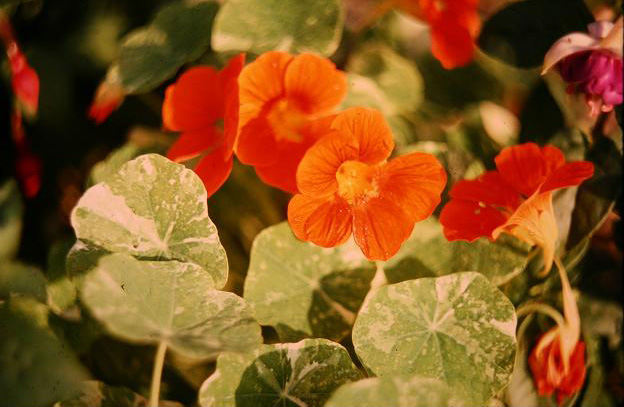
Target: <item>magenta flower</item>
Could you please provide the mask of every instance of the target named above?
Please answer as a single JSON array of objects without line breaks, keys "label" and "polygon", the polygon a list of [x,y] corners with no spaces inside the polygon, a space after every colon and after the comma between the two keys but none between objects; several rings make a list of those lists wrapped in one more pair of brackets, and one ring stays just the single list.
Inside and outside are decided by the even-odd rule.
[{"label": "magenta flower", "polygon": [[611,111],[615,105],[621,104],[623,100],[622,87],[623,83],[622,74],[623,65],[622,58],[622,17],[615,24],[605,21],[598,21],[589,25],[589,34],[581,33],[571,33],[558,40],[545,55],[542,74],[548,72],[552,67],[556,67],[563,80],[568,84],[567,93],[584,93],[592,115],[597,115],[600,111],[605,112]]}]

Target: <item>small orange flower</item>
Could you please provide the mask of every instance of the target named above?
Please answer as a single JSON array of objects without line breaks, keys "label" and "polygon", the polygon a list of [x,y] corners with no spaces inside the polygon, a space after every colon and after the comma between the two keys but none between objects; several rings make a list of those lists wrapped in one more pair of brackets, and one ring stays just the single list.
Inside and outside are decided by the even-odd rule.
[{"label": "small orange flower", "polygon": [[353,234],[356,242],[368,259],[375,260],[386,260],[394,255],[413,230],[414,224],[430,216],[440,200],[440,195],[446,183],[446,172],[433,155],[422,153],[412,153],[386,162],[394,146],[391,131],[380,112],[363,108],[352,108],[337,115],[331,126],[331,133],[326,135],[307,151],[297,170],[297,185],[301,193],[294,196],[288,207],[288,220],[294,233],[299,239],[312,242],[323,247],[332,247],[342,244]]},{"label": "small orange flower", "polygon": [[244,64],[245,54],[240,54],[230,60],[227,66],[220,72],[209,66],[198,66],[189,69],[180,76],[176,82],[167,88],[162,110],[164,124],[167,129],[183,133],[169,150],[167,155],[172,161],[180,162],[201,157],[193,169],[203,181],[209,197],[222,186],[231,172],[233,161],[232,155],[238,124],[238,91],[237,78]]},{"label": "small orange flower", "polygon": [[267,52],[245,67],[239,76],[240,98],[240,111],[237,143],[235,148],[237,156],[241,162],[254,166],[260,178],[267,183],[286,191],[296,193],[297,187],[295,176],[298,164],[309,147],[329,130],[332,119],[330,115],[346,95],[346,78],[344,73],[336,69],[332,61],[310,54],[304,54],[293,56],[283,52]]},{"label": "small orange flower", "polygon": [[561,151],[555,147],[548,145],[541,148],[533,142],[504,148],[495,159],[497,171],[488,171],[475,180],[463,180],[454,185],[450,192],[451,200],[443,209],[440,216],[446,238],[451,241],[456,240],[473,241],[480,237],[495,239],[502,233],[509,233],[532,245],[539,245],[544,253],[545,272],[549,271],[553,262],[558,231],[552,204],[552,192],[558,189],[578,185],[593,175],[593,164],[586,161],[567,163]]}]

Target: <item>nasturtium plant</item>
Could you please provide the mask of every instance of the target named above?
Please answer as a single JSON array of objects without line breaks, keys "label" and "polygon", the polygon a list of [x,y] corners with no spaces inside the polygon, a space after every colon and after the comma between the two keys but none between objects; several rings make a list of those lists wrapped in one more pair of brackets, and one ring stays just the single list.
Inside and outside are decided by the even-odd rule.
[{"label": "nasturtium plant", "polygon": [[55,336],[47,323],[48,311],[46,306],[28,296],[15,296],[0,302],[0,366],[0,387],[1,401],[3,405],[15,407],[43,407],[73,395],[78,391],[80,382],[86,378],[85,372],[67,346]]},{"label": "nasturtium plant", "polygon": [[460,407],[469,405],[455,395],[445,383],[437,379],[400,375],[399,376],[375,377],[365,379],[343,385],[336,391],[324,406],[329,407],[344,407],[348,406],[369,407],[392,406],[419,407]]},{"label": "nasturtium plant", "polygon": [[183,166],[156,154],[147,154],[126,163],[114,174],[87,190],[73,210],[71,219],[78,241],[68,256],[73,271],[85,271],[94,266],[94,260],[100,255],[106,253],[126,253],[140,259],[159,261],[164,260],[174,260],[193,263],[201,268],[212,278],[215,288],[222,288],[227,278],[227,261],[224,250],[219,241],[216,228],[208,216],[205,187],[197,175]]},{"label": "nasturtium plant", "polygon": [[411,236],[404,244],[399,252],[383,266],[389,282],[393,283],[421,277],[435,277],[466,270],[478,271],[489,279],[492,284],[497,285],[503,283],[521,273],[527,264],[529,252],[529,247],[519,240],[509,236],[504,236],[493,243],[484,238],[471,243],[462,241],[448,242],[443,235],[441,226],[437,220],[431,218],[416,224]]},{"label": "nasturtium plant", "polygon": [[95,268],[85,277],[81,289],[81,298],[91,312],[111,333],[130,341],[148,343],[164,343],[170,348],[182,354],[196,358],[212,358],[222,351],[244,351],[252,349],[261,343],[260,327],[254,319],[250,309],[243,299],[232,293],[215,290],[213,279],[197,264],[174,261],[156,261],[138,260],[127,254],[118,253],[102,257]]},{"label": "nasturtium plant", "polygon": [[249,270],[245,282],[244,297],[252,307],[260,324],[273,326],[283,341],[292,341],[307,337],[322,337],[334,340],[339,340],[349,333],[359,308],[370,287],[370,283],[375,273],[375,265],[365,259],[358,247],[351,241],[340,247],[328,249],[298,240],[293,234],[286,222],[265,229],[257,236],[252,247]]},{"label": "nasturtium plant", "polygon": [[198,58],[209,48],[210,44],[212,22],[217,10],[217,5],[211,1],[196,1],[194,2],[174,2],[166,6],[158,12],[151,23],[130,33],[124,38],[120,51],[118,60],[112,69],[118,69],[119,79],[126,93],[143,93],[154,89],[164,81],[173,76],[182,65]]},{"label": "nasturtium plant", "polygon": [[329,56],[337,49],[342,35],[344,14],[339,0],[311,0],[303,2],[298,0],[227,0],[220,9],[215,20],[212,36],[212,49],[221,52],[247,51],[256,54],[272,50],[278,50],[292,52],[309,52]]},{"label": "nasturtium plant", "polygon": [[[109,386],[102,382],[94,380],[89,380],[81,383],[79,393],[75,396],[67,399],[55,404],[54,407],[136,407],[147,406],[148,400],[143,396],[123,387],[113,386]],[[180,403],[163,400],[158,402],[158,407],[183,407]]]},{"label": "nasturtium plant", "polygon": [[514,307],[506,296],[490,284],[486,278],[476,272],[460,272],[448,276],[410,280],[380,288],[361,309],[353,329],[353,341],[357,355],[368,370],[382,377],[402,374],[417,375],[441,380],[453,389],[453,393],[465,399],[473,405],[482,405],[507,385],[512,371],[516,344],[515,332],[516,318]]},{"label": "nasturtium plant", "polygon": [[262,345],[254,351],[242,354],[224,353],[218,357],[216,371],[202,385],[199,394],[199,406],[204,407],[246,407],[278,405],[320,407],[339,386],[360,379],[362,375],[352,362],[346,350],[340,345],[325,339],[305,339],[299,342],[268,345]]}]

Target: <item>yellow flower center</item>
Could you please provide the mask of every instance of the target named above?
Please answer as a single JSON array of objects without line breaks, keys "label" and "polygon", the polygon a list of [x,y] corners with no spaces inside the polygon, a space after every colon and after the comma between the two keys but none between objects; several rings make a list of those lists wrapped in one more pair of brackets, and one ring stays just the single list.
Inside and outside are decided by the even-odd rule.
[{"label": "yellow flower center", "polygon": [[338,169],[336,176],[338,184],[338,195],[344,199],[350,204],[354,204],[364,199],[373,198],[379,196],[378,187],[376,177],[378,168],[375,166],[370,166],[359,161],[352,160],[344,162]]},{"label": "yellow flower center", "polygon": [[309,117],[293,103],[285,99],[281,99],[272,106],[267,116],[267,119],[275,135],[277,141],[285,140],[300,143],[303,139],[300,130],[309,120]]}]

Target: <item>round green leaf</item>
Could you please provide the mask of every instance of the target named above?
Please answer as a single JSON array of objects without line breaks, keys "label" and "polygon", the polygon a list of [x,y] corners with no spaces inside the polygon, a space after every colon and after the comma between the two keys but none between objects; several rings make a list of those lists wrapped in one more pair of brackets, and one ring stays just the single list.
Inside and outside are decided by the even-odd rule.
[{"label": "round green leaf", "polygon": [[326,56],[331,55],[338,47],[342,33],[344,18],[342,9],[338,0],[310,0],[306,1],[294,0],[228,0],[221,8],[215,20],[212,38],[212,48],[219,52],[238,51],[247,51],[257,54],[272,50],[279,50],[291,52],[311,52]]},{"label": "round green leaf", "polygon": [[46,407],[58,400],[73,396],[78,389],[80,381],[86,379],[86,375],[74,356],[68,350],[68,346],[60,342],[47,325],[47,308],[42,304],[29,297],[13,297],[0,305],[0,404],[4,406],[19,407]]},{"label": "round green leaf", "polygon": [[415,111],[424,98],[423,81],[416,65],[395,52],[391,48],[378,44],[374,44],[364,47],[350,58],[346,71],[373,79],[383,92],[387,99],[392,105],[392,111]]},{"label": "round green leaf", "polygon": [[169,5],[160,10],[150,25],[137,29],[126,36],[121,47],[118,63],[119,77],[123,86],[128,93],[142,93],[150,91],[175,74],[179,67],[188,62],[198,58],[209,48],[211,35],[211,27],[218,6],[213,2],[202,1],[195,4],[186,4],[178,2]]},{"label": "round green leaf", "polygon": [[304,406],[313,407],[322,406],[336,388],[345,383],[360,379],[361,374],[352,362],[346,350],[339,344],[323,339],[308,339],[295,343],[263,345],[252,352],[241,354],[225,353],[219,356],[215,373],[204,382],[199,393],[199,403],[201,407],[226,407],[289,406]]},{"label": "round green leaf", "polygon": [[17,262],[0,262],[0,300],[6,300],[13,294],[23,294],[31,296],[43,303],[47,302],[46,279],[43,273],[36,267]]},{"label": "round green leaf", "polygon": [[215,282],[215,288],[222,288],[227,278],[227,261],[224,249],[220,244],[216,228],[208,216],[206,191],[201,180],[194,172],[159,155],[148,154],[126,163],[114,174],[87,190],[72,212],[71,219],[78,240],[68,259],[70,269],[88,270],[99,255],[109,252],[127,253],[141,259],[158,260],[175,260],[193,263],[207,271]]},{"label": "round green leaf", "polygon": [[307,336],[324,337],[335,340],[339,340],[349,333],[357,312],[370,287],[370,283],[375,273],[375,265],[366,260],[357,246],[352,242],[333,249],[325,249],[297,239],[292,233],[288,224],[284,222],[263,230],[256,238],[252,246],[250,264],[244,287],[244,297],[252,307],[260,324],[274,326],[283,341],[294,341]]},{"label": "round green leaf", "polygon": [[324,407],[346,407],[350,406],[365,407],[397,406],[414,407],[457,407],[466,405],[454,397],[448,386],[439,380],[429,378],[402,376],[369,378],[341,386],[332,396]]},{"label": "round green leaf", "polygon": [[0,261],[3,260],[11,259],[16,255],[20,242],[22,227],[23,206],[22,201],[17,184],[14,180],[9,180],[0,187]]},{"label": "round green leaf", "polygon": [[165,342],[173,349],[190,357],[209,358],[225,350],[246,351],[261,343],[260,327],[254,319],[248,306],[243,299],[231,293],[214,290],[211,277],[199,267],[191,263],[182,263],[175,261],[140,261],[126,254],[112,254],[101,258],[97,267],[85,276],[81,291],[81,298],[91,312],[111,333],[128,340],[147,343]]},{"label": "round green leaf", "polygon": [[439,379],[446,383],[454,392],[474,405],[482,405],[507,384],[512,371],[516,341],[515,337],[516,319],[513,304],[483,276],[474,272],[461,272],[449,276],[411,280],[383,287],[363,306],[354,325],[353,340],[356,352],[365,366],[379,376],[402,374],[418,375]]},{"label": "round green leaf", "polygon": [[[431,217],[424,221],[417,223],[411,236],[403,245],[399,252],[383,266],[389,283],[394,283],[410,279],[425,277],[435,277],[465,270],[474,270],[484,275],[495,285],[503,283],[508,279],[522,272],[526,266],[528,261],[529,247],[519,240],[509,236],[503,235],[493,242],[483,238],[471,243],[460,241],[449,242],[443,235],[442,227],[435,218]],[[523,282],[516,278],[514,288],[518,295],[522,292]]]}]

